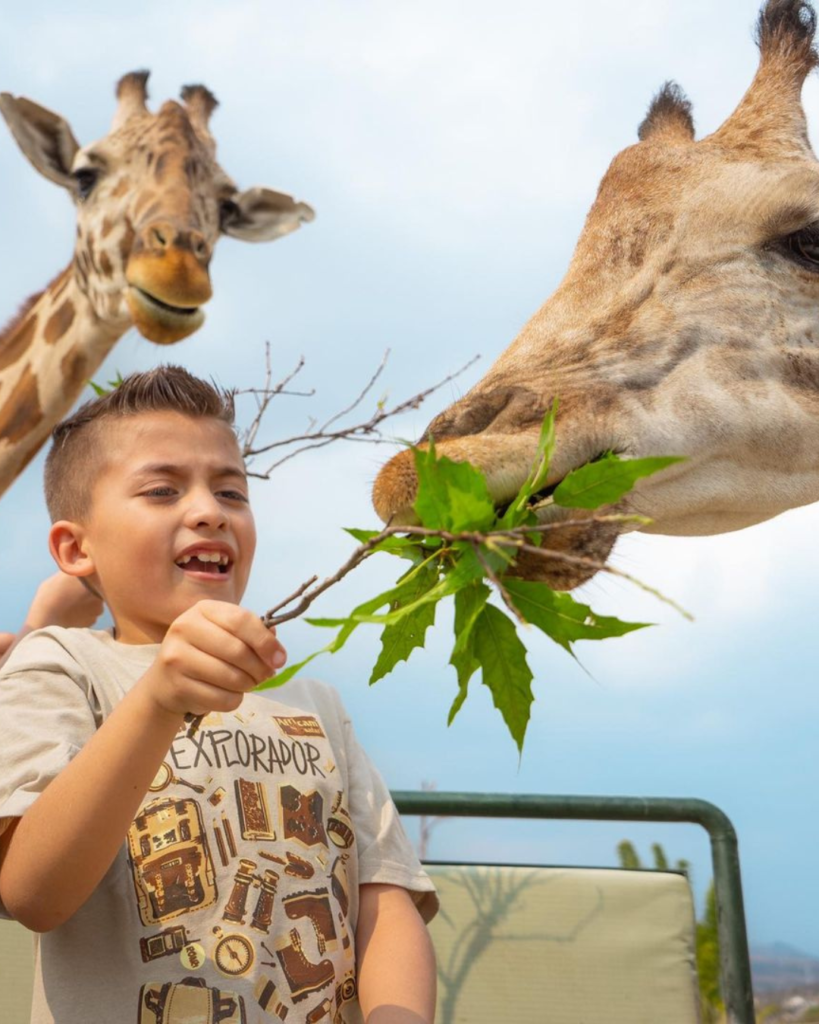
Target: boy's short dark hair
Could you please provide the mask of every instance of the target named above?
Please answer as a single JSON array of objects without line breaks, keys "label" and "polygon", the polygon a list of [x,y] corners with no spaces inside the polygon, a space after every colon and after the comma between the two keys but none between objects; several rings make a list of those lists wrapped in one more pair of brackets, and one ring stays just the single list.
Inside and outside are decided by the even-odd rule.
[{"label": "boy's short dark hair", "polygon": [[193,417],[212,417],[232,426],[235,421],[233,393],[194,376],[180,366],[164,365],[149,371],[129,375],[110,391],[85,403],[72,415],[56,426],[52,433],[53,442],[45,464],[45,496],[52,523],[61,520],[81,521],[88,515],[93,486],[106,463],[105,422],[147,412],[176,412]]}]

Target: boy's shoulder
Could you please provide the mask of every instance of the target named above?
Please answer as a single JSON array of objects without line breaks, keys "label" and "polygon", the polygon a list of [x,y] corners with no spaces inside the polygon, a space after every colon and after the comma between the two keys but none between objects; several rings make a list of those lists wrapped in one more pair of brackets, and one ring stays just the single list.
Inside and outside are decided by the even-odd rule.
[{"label": "boy's shoulder", "polygon": [[124,645],[115,641],[110,631],[75,627],[48,626],[32,632],[23,638],[14,649],[0,671],[0,678],[39,675],[44,685],[48,679],[71,679],[85,691],[96,691],[112,689],[111,698],[115,699],[122,688],[113,681],[127,682],[136,679],[146,671],[156,656],[157,645]]},{"label": "boy's shoulder", "polygon": [[106,635],[102,632],[83,628],[71,628],[52,625],[33,630],[22,638],[13,649],[3,667],[2,674],[6,675],[36,667],[49,668],[54,661],[66,663],[76,660],[76,656],[87,650],[92,650],[102,642],[96,634]]},{"label": "boy's shoulder", "polygon": [[22,638],[10,654],[7,665],[22,662],[29,662],[39,654],[46,652],[56,653],[63,650],[68,657],[86,653],[99,658],[119,654],[123,657],[145,658],[155,655],[157,645],[144,645],[151,648],[152,654],[144,653],[141,646],[120,644],[114,639],[111,630],[50,625],[32,631]]}]

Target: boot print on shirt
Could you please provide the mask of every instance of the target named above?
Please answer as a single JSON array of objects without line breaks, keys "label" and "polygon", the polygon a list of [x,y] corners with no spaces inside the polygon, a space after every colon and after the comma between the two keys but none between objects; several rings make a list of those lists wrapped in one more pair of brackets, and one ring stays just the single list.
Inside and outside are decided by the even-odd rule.
[{"label": "boot print on shirt", "polygon": [[305,918],[310,920],[316,935],[319,953],[323,955],[327,951],[334,952],[338,946],[337,934],[334,926],[332,910],[327,889],[323,888],[310,892],[296,893],[286,897],[283,902],[286,914],[289,919],[295,921]]},{"label": "boot print on shirt", "polygon": [[277,946],[276,953],[289,986],[294,1003],[301,1001],[311,993],[326,987],[334,981],[335,975],[333,965],[329,960],[323,959],[316,963],[311,962],[305,955],[302,948],[302,942],[298,930],[294,928]]}]

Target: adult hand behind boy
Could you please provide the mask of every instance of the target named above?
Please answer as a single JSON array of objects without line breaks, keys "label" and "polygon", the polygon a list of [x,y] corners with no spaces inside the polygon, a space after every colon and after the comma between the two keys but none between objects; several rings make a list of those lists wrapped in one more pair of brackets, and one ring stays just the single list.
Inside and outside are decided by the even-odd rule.
[{"label": "adult hand behind boy", "polygon": [[159,708],[173,715],[206,714],[211,711],[234,711],[241,705],[245,693],[275,673],[286,662],[286,652],[276,638],[275,631],[264,626],[258,616],[239,606],[226,602],[202,600],[180,615],[169,626],[155,662],[142,679],[141,684]]}]

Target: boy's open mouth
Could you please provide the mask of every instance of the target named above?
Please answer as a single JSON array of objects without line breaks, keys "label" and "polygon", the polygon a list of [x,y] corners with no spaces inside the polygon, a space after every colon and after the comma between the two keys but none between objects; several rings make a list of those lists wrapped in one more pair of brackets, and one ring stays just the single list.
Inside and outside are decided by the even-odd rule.
[{"label": "boy's open mouth", "polygon": [[212,575],[224,575],[228,573],[231,566],[230,556],[225,552],[202,550],[188,552],[175,562],[176,566],[187,573],[202,573]]}]

